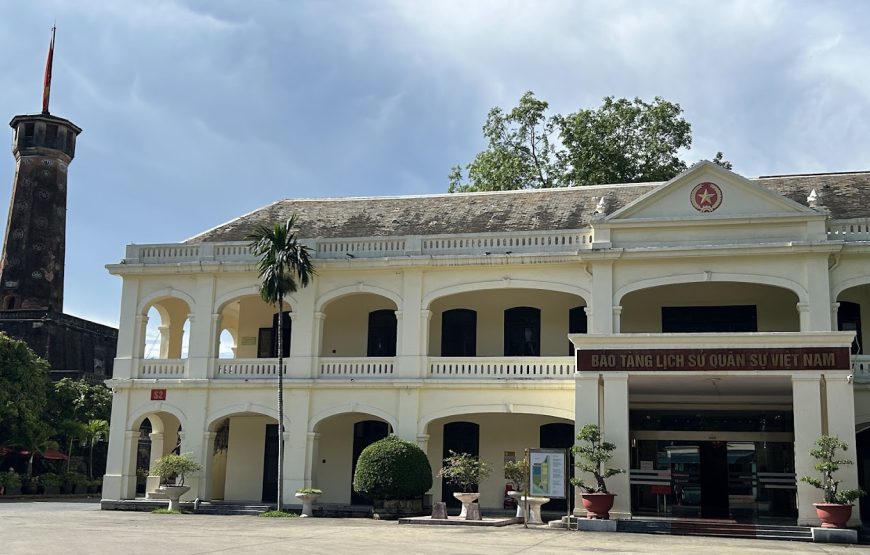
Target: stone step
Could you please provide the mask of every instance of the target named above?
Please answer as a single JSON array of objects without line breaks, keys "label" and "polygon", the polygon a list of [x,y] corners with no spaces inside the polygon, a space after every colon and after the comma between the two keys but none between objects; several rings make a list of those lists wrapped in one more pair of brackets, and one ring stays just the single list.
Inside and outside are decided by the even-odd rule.
[{"label": "stone step", "polygon": [[201,503],[194,511],[195,514],[212,515],[244,515],[255,516],[268,511],[272,508],[268,505],[260,504],[244,504],[215,502],[207,503]]},{"label": "stone step", "polygon": [[618,530],[626,532],[676,535],[697,536],[730,537],[803,541],[812,541],[811,529],[806,527],[783,525],[757,524],[749,524],[717,522],[667,520],[651,520],[636,519],[619,521]]}]

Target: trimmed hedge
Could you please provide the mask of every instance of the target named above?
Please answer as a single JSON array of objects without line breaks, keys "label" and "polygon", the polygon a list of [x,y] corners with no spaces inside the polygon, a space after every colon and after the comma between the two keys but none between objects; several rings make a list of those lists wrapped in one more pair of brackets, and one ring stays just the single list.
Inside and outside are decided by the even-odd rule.
[{"label": "trimmed hedge", "polygon": [[375,500],[408,499],[418,498],[431,488],[433,483],[432,470],[426,455],[416,444],[404,440],[394,435],[388,437],[371,444],[363,450],[359,457],[354,475],[353,486],[355,491]]}]

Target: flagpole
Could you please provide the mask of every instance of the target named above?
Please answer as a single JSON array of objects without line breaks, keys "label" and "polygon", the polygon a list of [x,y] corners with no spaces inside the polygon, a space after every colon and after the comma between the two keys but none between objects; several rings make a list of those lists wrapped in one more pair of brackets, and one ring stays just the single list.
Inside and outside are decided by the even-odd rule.
[{"label": "flagpole", "polygon": [[42,113],[48,116],[49,112],[50,90],[51,85],[53,58],[53,53],[55,41],[56,25],[51,28],[52,34],[45,69],[44,77],[43,98]]}]

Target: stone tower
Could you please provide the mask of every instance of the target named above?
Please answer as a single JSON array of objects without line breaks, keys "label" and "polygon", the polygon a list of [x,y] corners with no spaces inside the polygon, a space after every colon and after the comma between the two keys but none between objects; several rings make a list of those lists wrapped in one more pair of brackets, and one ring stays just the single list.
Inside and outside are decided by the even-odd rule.
[{"label": "stone tower", "polygon": [[67,169],[74,156],[76,137],[82,130],[68,120],[45,114],[14,116],[10,123],[13,130],[12,152],[17,160],[0,268],[0,310],[27,309],[48,309],[59,312],[63,309],[65,240],[67,195]]}]

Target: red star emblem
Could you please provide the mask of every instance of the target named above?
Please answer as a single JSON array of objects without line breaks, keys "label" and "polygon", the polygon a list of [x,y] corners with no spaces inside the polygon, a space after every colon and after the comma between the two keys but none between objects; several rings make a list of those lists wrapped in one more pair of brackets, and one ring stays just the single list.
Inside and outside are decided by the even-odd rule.
[{"label": "red star emblem", "polygon": [[701,212],[711,212],[717,209],[721,203],[722,199],[722,192],[717,184],[710,182],[704,182],[695,186],[691,193],[691,203],[694,208]]}]

